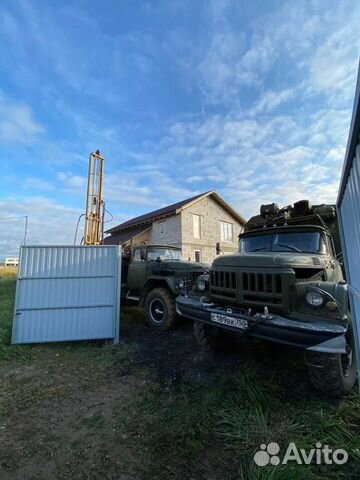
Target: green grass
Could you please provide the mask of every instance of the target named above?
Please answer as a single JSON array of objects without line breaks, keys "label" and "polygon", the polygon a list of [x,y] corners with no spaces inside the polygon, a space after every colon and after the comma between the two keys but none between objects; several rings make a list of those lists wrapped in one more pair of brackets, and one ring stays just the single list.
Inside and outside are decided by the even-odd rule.
[{"label": "green grass", "polygon": [[[267,370],[258,366],[263,359],[243,368],[237,373],[218,372],[209,378],[184,381],[179,385],[157,383],[155,373],[139,360],[140,345],[135,342],[122,343],[119,348],[107,343],[89,342],[18,346],[10,346],[15,280],[2,278],[0,282],[0,375],[2,379],[0,398],[0,478],[22,478],[21,473],[16,476],[17,469],[22,468],[28,478],[68,478],[77,479],[116,478],[120,471],[129,478],[164,479],[286,480],[356,479],[360,468],[360,404],[357,390],[346,400],[334,401],[314,392],[313,396],[302,395],[300,386],[295,395],[290,395],[276,369],[279,365]],[[349,454],[349,462],[341,467],[333,465],[295,465],[259,468],[253,463],[253,456],[261,444],[272,441],[279,443],[283,453],[289,442],[295,442],[298,448],[311,449],[317,441],[332,448],[345,448]],[[129,327],[141,321],[134,310],[128,310],[124,319]]]},{"label": "green grass", "polygon": [[[227,376],[210,385],[199,382],[183,385],[180,392],[165,394],[157,388],[140,401],[139,409],[148,420],[148,435],[143,438],[141,451],[146,452],[146,458],[151,459],[150,478],[207,478],[219,471],[219,478],[252,480],[273,479],[346,479],[357,478],[360,465],[360,404],[355,395],[339,406],[335,406],[325,398],[306,402],[302,399],[288,403],[284,400],[280,383],[275,379],[259,374],[256,368],[250,368],[244,376]],[[344,466],[295,465],[291,463],[285,466],[260,468],[254,464],[253,457],[260,445],[271,441],[279,443],[283,453],[290,442],[295,442],[298,448],[312,449],[318,441],[335,449],[344,448],[349,453],[350,461]]]},{"label": "green grass", "polygon": [[12,321],[14,308],[14,302],[16,279],[7,278],[5,279],[0,279],[0,361],[8,352],[8,345],[10,344],[11,340]]}]

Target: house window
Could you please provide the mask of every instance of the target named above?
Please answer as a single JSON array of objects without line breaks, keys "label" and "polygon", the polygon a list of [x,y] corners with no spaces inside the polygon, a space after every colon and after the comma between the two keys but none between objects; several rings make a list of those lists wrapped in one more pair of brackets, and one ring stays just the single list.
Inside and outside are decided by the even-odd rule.
[{"label": "house window", "polygon": [[193,235],[195,239],[200,239],[201,237],[201,219],[200,215],[193,214]]},{"label": "house window", "polygon": [[194,253],[194,258],[195,262],[200,263],[201,261],[201,251],[199,250],[195,250]]},{"label": "house window", "polygon": [[220,222],[221,241],[228,242],[232,242],[233,240],[233,225],[232,223],[224,222]]},{"label": "house window", "polygon": [[165,227],[166,221],[161,221],[163,222],[159,222],[158,226],[159,230],[159,234],[161,235],[165,234]]}]

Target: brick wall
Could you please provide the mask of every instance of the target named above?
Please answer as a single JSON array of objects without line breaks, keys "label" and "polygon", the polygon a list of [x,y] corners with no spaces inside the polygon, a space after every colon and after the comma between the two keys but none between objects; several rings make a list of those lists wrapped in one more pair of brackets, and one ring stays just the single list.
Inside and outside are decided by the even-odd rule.
[{"label": "brick wall", "polygon": [[[188,259],[195,260],[195,250],[200,251],[201,259],[202,262],[211,264],[216,255],[216,242],[220,242],[222,251],[226,254],[236,253],[238,245],[238,236],[242,226],[231,216],[215,201],[211,197],[207,197],[184,209],[181,214],[182,232],[182,249],[184,259]],[[227,242],[221,241],[220,221],[228,222],[233,224],[233,237],[232,242]],[[201,239],[194,239],[193,214],[200,215],[201,221]]]},{"label": "brick wall", "polygon": [[135,246],[146,243],[150,243],[151,233],[151,229],[149,229],[144,232],[140,234],[133,238],[132,242],[132,246]]},{"label": "brick wall", "polygon": [[[200,262],[211,264],[216,255],[216,243],[220,242],[222,251],[226,254],[236,253],[238,245],[238,236],[242,226],[231,216],[214,200],[210,197],[206,197],[183,210],[180,214],[170,216],[164,219],[164,233],[160,233],[159,221],[154,222],[151,228],[133,239],[132,246],[144,243],[167,244],[181,247],[184,260],[196,261],[195,252],[200,251]],[[233,237],[232,242],[227,242],[221,241],[220,221],[228,222],[233,224]],[[199,239],[194,238],[193,219],[193,214],[199,215],[201,220],[201,234]],[[112,240],[116,244],[116,234]]]},{"label": "brick wall", "polygon": [[181,247],[181,241],[182,237],[181,228],[181,214],[168,217],[163,220],[164,224],[164,233],[160,233],[160,229],[159,225],[161,221],[154,222],[151,231],[150,239],[150,243],[161,244],[168,244],[177,246]]}]

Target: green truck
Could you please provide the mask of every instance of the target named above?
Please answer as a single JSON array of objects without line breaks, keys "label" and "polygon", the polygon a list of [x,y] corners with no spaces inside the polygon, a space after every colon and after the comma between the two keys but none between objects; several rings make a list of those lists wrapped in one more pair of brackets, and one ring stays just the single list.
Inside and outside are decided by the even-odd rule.
[{"label": "green truck", "polygon": [[262,205],[259,214],[249,220],[240,236],[238,253],[234,255],[219,256],[214,261],[208,274],[200,276],[189,294],[179,296],[176,301],[178,314],[194,320],[194,329],[197,340],[205,349],[224,350],[234,341],[235,337],[244,335],[303,349],[311,380],[314,386],[325,393],[335,396],[342,396],[351,390],[356,380],[356,370],[351,316],[347,288],[340,260],[341,252],[335,207],[331,205],[311,205],[309,201],[303,200],[280,209],[276,204]]},{"label": "green truck", "polygon": [[175,298],[181,293],[191,288],[195,282],[198,276],[208,272],[208,267],[202,264],[183,261],[181,255],[181,249],[175,246],[146,244],[137,246],[124,252],[122,264],[122,298],[127,301],[134,302],[145,309],[146,321],[152,327],[159,330],[167,330],[173,327],[176,321]]}]

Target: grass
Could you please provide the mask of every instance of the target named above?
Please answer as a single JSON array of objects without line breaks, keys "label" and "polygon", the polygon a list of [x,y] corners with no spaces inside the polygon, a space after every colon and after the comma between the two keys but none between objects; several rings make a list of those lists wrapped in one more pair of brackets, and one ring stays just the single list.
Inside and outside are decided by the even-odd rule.
[{"label": "grass", "polygon": [[11,277],[7,272],[5,276],[0,279],[0,361],[4,356],[6,357],[9,350],[8,346],[11,340],[11,335],[12,321],[14,306],[15,278],[14,273]]},{"label": "grass", "polygon": [[[360,424],[359,400],[354,397],[338,406],[333,406],[328,400],[316,398],[311,402],[300,400],[287,404],[284,400],[280,384],[273,378],[267,378],[257,372],[256,368],[250,368],[243,377],[227,376],[211,385],[205,385],[200,382],[183,385],[180,392],[170,394],[166,399],[160,391],[156,390],[143,399],[139,409],[150,420],[147,428],[148,434],[143,440],[143,449],[151,460],[150,478],[219,478],[252,480],[273,479],[346,479],[357,478],[360,464],[360,443],[358,435]],[[297,448],[312,449],[317,441],[335,448],[345,448],[351,459],[347,465],[341,467],[291,464],[261,469],[254,464],[253,457],[260,445],[273,441],[280,443],[281,451],[285,452],[288,444],[295,441]]]},{"label": "grass", "polygon": [[[225,368],[205,377],[192,377],[175,385],[156,381],[156,372],[141,360],[141,345],[135,341],[122,343],[119,348],[110,344],[94,342],[68,344],[10,346],[15,280],[3,277],[0,281],[0,376],[3,380],[0,395],[0,479],[87,479],[108,478],[157,479],[161,480],[189,478],[193,479],[246,480],[357,479],[360,466],[360,403],[356,390],[348,399],[335,402],[313,391],[306,395],[301,378],[288,389],[279,373],[283,365],[263,368],[256,358],[239,372],[228,373]],[[279,442],[282,454],[290,442],[308,451],[318,441],[333,448],[344,448],[349,454],[349,461],[344,465],[298,465],[294,462],[276,467],[257,467],[252,459],[262,443]],[[125,313],[129,327],[139,328],[139,312],[131,309]],[[299,374],[296,370],[290,370],[294,376]]]},{"label": "grass", "polygon": [[16,279],[17,274],[18,270],[16,267],[10,267],[0,266],[0,279]]}]

